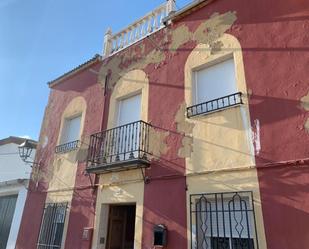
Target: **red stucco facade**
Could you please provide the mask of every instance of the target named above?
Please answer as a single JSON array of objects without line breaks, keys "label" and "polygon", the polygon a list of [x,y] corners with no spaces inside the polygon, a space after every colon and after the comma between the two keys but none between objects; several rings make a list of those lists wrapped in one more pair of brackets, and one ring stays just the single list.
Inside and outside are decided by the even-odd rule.
[{"label": "red stucco facade", "polygon": [[[305,126],[309,113],[301,104],[301,98],[309,93],[309,2],[305,0],[262,0],[256,1],[234,0],[217,0],[193,12],[153,35],[154,41],[160,41],[168,29],[175,29],[184,23],[192,32],[214,13],[236,12],[237,19],[227,32],[238,39],[242,49],[246,81],[249,94],[249,103],[251,124],[259,123],[260,150],[256,152],[256,164],[259,182],[266,239],[268,249],[292,249],[307,248],[309,243],[309,160],[309,130]],[[145,184],[144,197],[143,232],[142,249],[152,248],[152,230],[154,224],[164,223],[170,231],[168,235],[168,249],[187,249],[187,213],[185,159],[178,157],[178,152],[183,134],[176,132],[175,116],[180,106],[184,101],[184,66],[189,54],[198,43],[189,41],[178,48],[176,52],[163,49],[166,58],[159,64],[149,63],[144,69],[149,81],[149,105],[148,116],[152,124],[164,130],[172,131],[166,139],[169,149],[167,153],[153,161],[147,173],[151,180],[149,184]],[[84,97],[87,103],[87,110],[84,130],[82,138],[86,138],[96,132],[106,129],[107,124],[108,108],[104,108],[105,97],[109,97],[111,89],[104,98],[104,91],[96,76],[89,68],[98,71],[107,61],[97,63],[52,87],[41,133],[41,140],[46,135],[49,139],[46,147],[38,146],[37,159],[41,161],[44,168],[50,165],[59,132],[61,116],[64,109],[73,98],[79,96]],[[91,188],[88,176],[84,175],[86,163],[79,163],[76,177],[76,189],[73,197],[65,245],[64,249],[90,248],[91,241],[82,240],[83,227],[94,227],[96,191]],[[46,183],[39,182],[38,186],[30,185],[28,196],[18,239],[17,249],[35,249],[46,195]],[[145,39],[131,47],[139,56],[146,56],[153,48],[152,42]],[[128,67],[134,60],[123,60],[122,68]],[[119,53],[120,58],[127,53],[126,49]],[[146,46],[143,55],[140,49],[141,45]]]}]

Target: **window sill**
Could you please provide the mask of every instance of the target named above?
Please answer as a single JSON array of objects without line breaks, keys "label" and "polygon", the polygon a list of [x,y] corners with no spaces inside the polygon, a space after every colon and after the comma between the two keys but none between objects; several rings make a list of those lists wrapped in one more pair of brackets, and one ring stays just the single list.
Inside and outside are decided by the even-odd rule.
[{"label": "window sill", "polygon": [[191,118],[195,116],[206,115],[219,111],[220,111],[243,104],[242,97],[242,92],[238,92],[236,93],[219,98],[215,99],[205,102],[194,105],[187,108],[187,118]]},{"label": "window sill", "polygon": [[80,140],[75,140],[77,141],[74,141],[63,144],[56,146],[55,151],[56,154],[61,154],[73,151],[79,148],[80,146]]}]

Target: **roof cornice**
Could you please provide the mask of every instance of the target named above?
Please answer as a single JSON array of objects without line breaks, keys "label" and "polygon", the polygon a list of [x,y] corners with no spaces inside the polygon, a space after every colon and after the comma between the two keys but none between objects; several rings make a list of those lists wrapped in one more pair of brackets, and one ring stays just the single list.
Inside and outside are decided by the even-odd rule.
[{"label": "roof cornice", "polygon": [[51,88],[60,83],[64,80],[70,77],[71,77],[82,70],[83,70],[92,65],[102,60],[102,57],[98,54],[97,54],[89,60],[83,63],[71,70],[67,72],[55,79],[49,82],[48,83],[49,87]]}]

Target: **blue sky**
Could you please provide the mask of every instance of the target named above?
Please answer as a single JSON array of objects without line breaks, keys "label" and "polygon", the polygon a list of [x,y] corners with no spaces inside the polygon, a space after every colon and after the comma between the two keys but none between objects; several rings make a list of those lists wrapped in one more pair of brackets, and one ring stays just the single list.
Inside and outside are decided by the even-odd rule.
[{"label": "blue sky", "polygon": [[[0,139],[11,135],[20,136],[29,136],[34,139],[38,138],[44,111],[47,102],[49,91],[47,82],[54,79],[92,57],[95,53],[101,53],[103,36],[107,28],[111,27],[115,33],[161,4],[165,0],[93,0],[89,1],[81,0],[0,0],[0,124]],[[177,7],[180,8],[192,1],[190,0],[177,0]]]}]

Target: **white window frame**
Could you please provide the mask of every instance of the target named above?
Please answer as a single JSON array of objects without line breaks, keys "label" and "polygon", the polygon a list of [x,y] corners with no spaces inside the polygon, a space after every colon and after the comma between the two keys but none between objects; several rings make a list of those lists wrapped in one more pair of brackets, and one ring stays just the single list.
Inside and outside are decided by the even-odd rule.
[{"label": "white window frame", "polygon": [[[123,96],[122,97],[117,99],[117,107],[115,123],[116,125],[114,126],[119,126],[120,116],[121,114],[122,102],[127,99],[138,96],[139,94],[140,98],[140,118],[142,115],[142,93],[141,91],[137,91],[127,95]],[[132,122],[139,121],[141,118],[138,120]]]},{"label": "white window frame", "polygon": [[[78,113],[78,114],[72,116],[66,117],[63,119],[63,123],[62,128],[61,135],[59,143],[61,146],[61,144],[65,144],[79,140],[81,135],[82,119],[82,113]],[[68,128],[68,122],[69,122],[74,119],[75,119],[78,118],[80,119],[78,135],[77,135],[76,139],[75,139],[71,141],[65,141],[68,139],[64,137],[67,136]]]},{"label": "white window frame", "polygon": [[[235,85],[236,91],[235,93],[239,91],[239,88],[237,82],[237,70],[234,55],[235,54],[232,53],[225,55],[218,58],[212,61],[192,69],[191,71],[192,79],[192,101],[191,105],[195,105],[203,103],[204,102],[198,102],[198,93],[197,80],[197,76],[198,72],[219,64],[229,60],[233,60],[235,77]],[[209,101],[211,100],[206,100]]]}]

